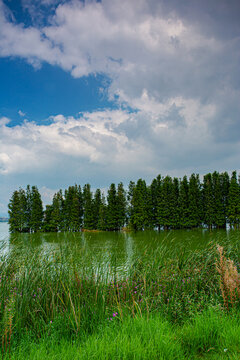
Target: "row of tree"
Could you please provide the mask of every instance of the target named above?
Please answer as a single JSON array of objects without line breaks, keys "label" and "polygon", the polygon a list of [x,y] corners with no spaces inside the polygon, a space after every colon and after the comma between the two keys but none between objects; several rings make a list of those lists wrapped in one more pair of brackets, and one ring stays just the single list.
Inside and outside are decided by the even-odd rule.
[{"label": "row of tree", "polygon": [[158,175],[148,187],[145,181],[140,178],[136,183],[131,181],[127,192],[120,182],[117,187],[112,183],[108,190],[106,200],[103,192],[99,188],[93,193],[88,183],[82,188],[76,185],[70,187],[64,191],[60,190],[53,196],[52,205],[47,205],[44,212],[40,194],[36,186],[27,186],[26,190],[20,189],[14,192],[9,204],[9,223],[11,232],[29,232],[44,231],[48,232],[69,231],[79,231],[83,229],[94,229],[116,231],[126,226],[134,230],[194,228],[205,226],[209,228],[225,228],[228,222],[231,227],[238,228],[240,224],[240,183],[235,170],[229,178],[228,172],[220,173],[216,172],[205,175],[201,183],[199,175],[192,174],[188,179],[186,175],[181,179]]}]

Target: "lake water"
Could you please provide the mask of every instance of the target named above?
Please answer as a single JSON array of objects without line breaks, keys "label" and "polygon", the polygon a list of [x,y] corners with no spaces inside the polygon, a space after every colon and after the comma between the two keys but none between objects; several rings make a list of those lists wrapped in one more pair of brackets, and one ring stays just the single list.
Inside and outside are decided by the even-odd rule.
[{"label": "lake water", "polygon": [[118,272],[126,272],[131,266],[134,261],[145,251],[153,251],[163,244],[167,247],[186,251],[204,248],[210,241],[215,243],[236,242],[240,242],[240,231],[226,230],[215,230],[210,232],[206,229],[163,231],[159,232],[151,231],[132,233],[99,232],[69,233],[48,233],[26,234],[8,234],[8,223],[0,223],[0,248],[1,254],[8,254],[14,247],[19,246],[27,251],[31,248],[36,248],[44,254],[59,251],[63,245],[83,258],[86,257],[90,258],[92,268],[97,269],[101,263],[101,269],[114,268]]}]

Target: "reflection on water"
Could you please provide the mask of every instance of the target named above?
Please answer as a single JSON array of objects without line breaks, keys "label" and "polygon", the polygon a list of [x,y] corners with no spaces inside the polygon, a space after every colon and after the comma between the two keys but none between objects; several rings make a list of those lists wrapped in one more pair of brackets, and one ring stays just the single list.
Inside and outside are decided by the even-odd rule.
[{"label": "reflection on water", "polygon": [[186,230],[178,230],[158,233],[154,231],[150,231],[134,233],[123,233],[105,232],[93,233],[89,232],[79,233],[47,233],[25,234],[8,234],[8,224],[4,223],[0,223],[0,244],[6,243],[4,249],[0,250],[2,254],[10,253],[14,247],[19,246],[26,251],[35,248],[42,252],[43,255],[60,251],[62,247],[66,247],[73,252],[83,260],[85,256],[91,259],[91,267],[96,274],[100,268],[103,272],[108,270],[109,268],[119,274],[123,273],[126,275],[134,261],[138,257],[145,251],[153,251],[163,244],[170,248],[190,250],[194,249],[203,248],[211,241],[222,244],[226,241],[240,241],[240,232],[228,230],[217,230],[210,232],[206,229]]}]

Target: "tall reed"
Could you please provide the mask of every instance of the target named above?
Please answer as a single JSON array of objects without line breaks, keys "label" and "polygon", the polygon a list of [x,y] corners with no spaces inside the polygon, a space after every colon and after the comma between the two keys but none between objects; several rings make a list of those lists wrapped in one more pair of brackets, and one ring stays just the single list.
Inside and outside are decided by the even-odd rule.
[{"label": "tall reed", "polygon": [[219,257],[218,261],[216,263],[216,267],[218,272],[220,276],[220,287],[222,296],[224,303],[225,307],[228,311],[230,306],[235,307],[237,299],[240,299],[240,275],[237,270],[237,267],[231,259],[227,259],[224,254],[224,250],[223,247],[218,245],[217,250]]},{"label": "tall reed", "polygon": [[[218,275],[216,271],[216,251],[211,243],[203,250],[191,251],[184,249],[171,247],[169,243],[165,242],[153,250],[149,248],[144,249],[128,271],[125,276],[117,272],[113,261],[107,265],[100,259],[93,259],[93,255],[67,244],[63,245],[57,250],[48,250],[31,247],[13,246],[8,255],[4,257],[0,263],[0,296],[1,300],[0,311],[1,333],[3,341],[3,352],[10,348],[10,343],[17,344],[21,338],[27,335],[31,338],[38,339],[47,335],[56,339],[82,339],[113,322],[121,323],[130,317],[145,317],[150,318],[152,314],[158,313],[171,322],[181,324],[196,314],[203,311],[210,305],[217,305],[222,301],[217,279]],[[221,267],[228,265],[228,273],[233,279],[234,268],[229,261],[224,263],[223,257]],[[8,303],[10,309],[8,318],[5,307]],[[233,299],[233,294],[229,293],[230,299]]]}]

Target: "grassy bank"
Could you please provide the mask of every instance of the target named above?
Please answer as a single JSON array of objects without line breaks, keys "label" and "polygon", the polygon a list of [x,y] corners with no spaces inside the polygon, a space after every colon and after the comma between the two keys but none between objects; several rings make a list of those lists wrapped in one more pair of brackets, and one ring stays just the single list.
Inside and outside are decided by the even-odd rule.
[{"label": "grassy bank", "polygon": [[[70,341],[63,338],[56,340],[54,332],[49,331],[48,336],[33,342],[27,337],[23,338],[18,347],[11,353],[11,359],[15,359],[22,360],[27,358],[32,360],[43,359],[97,359],[170,359],[198,359],[203,357],[207,359],[239,359],[240,355],[240,320],[236,313],[224,314],[218,309],[211,308],[195,316],[191,321],[187,321],[183,326],[177,326],[172,324],[156,314],[152,315],[148,319],[144,317],[126,318],[123,322],[115,321],[105,326],[98,329],[100,333],[95,333],[87,337],[80,338]],[[6,359],[10,358],[6,355]]]},{"label": "grassy bank", "polygon": [[[137,258],[125,277],[119,277],[114,266],[102,267],[100,260],[96,269],[92,270],[92,255],[73,247],[66,245],[57,250],[47,252],[33,247],[13,246],[6,257],[2,257],[0,264],[0,317],[1,325],[2,355],[7,359],[10,353],[12,359],[28,358],[33,359],[85,359],[89,358],[150,359],[190,359],[199,356],[237,359],[240,339],[239,284],[238,265],[239,253],[238,244],[225,244],[225,253],[221,255],[221,248],[218,252],[215,244],[209,244],[204,250],[190,251],[172,247],[166,242],[153,251],[149,248],[142,251],[142,255]],[[234,262],[227,261],[230,257]]]}]

